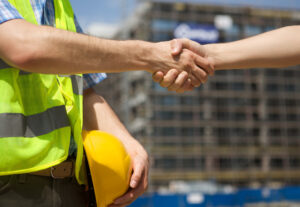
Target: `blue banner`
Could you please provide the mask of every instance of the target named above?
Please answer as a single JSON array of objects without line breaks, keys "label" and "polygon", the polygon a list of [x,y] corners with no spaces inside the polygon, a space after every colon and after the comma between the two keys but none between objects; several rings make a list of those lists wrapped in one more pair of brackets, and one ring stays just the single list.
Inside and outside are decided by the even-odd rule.
[{"label": "blue banner", "polygon": [[291,204],[289,206],[300,206],[300,187],[283,187],[285,188],[275,189],[268,188],[258,189],[241,189],[235,192],[231,193],[201,194],[203,193],[177,194],[168,194],[164,195],[156,194],[151,194],[142,196],[129,206],[132,207],[194,207],[245,207],[249,204],[255,205],[261,203],[273,203],[288,202],[295,203],[295,205]]},{"label": "blue banner", "polygon": [[215,26],[211,25],[203,25],[191,23],[180,23],[176,28],[174,32],[174,37],[177,38],[185,38],[193,40],[202,44],[214,43],[218,42],[219,38],[219,32]]}]

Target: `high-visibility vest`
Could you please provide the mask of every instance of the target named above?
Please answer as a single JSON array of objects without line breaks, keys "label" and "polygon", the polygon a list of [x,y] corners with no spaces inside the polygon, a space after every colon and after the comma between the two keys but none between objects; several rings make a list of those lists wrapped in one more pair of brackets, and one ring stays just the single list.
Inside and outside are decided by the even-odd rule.
[{"label": "high-visibility vest", "polygon": [[[19,174],[27,173],[42,170],[56,165],[67,159],[69,149],[71,134],[72,134],[77,145],[77,154],[75,168],[75,174],[77,179],[80,184],[84,184],[86,180],[83,162],[83,143],[81,135],[82,131],[82,75],[58,75],[34,73],[26,72],[10,66],[1,60],[0,63],[0,163],[0,176],[4,175]],[[72,8],[68,0],[54,0],[55,16],[55,20],[56,28],[67,30],[75,32],[76,28],[74,21],[74,16]],[[8,0],[28,22],[37,24],[30,0]]]}]

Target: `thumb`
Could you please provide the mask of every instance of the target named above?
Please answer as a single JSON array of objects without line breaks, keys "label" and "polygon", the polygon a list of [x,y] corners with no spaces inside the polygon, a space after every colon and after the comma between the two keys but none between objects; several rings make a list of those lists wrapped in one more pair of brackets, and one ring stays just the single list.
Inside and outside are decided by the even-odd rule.
[{"label": "thumb", "polygon": [[177,39],[174,39],[171,41],[171,45],[172,55],[175,56],[180,54],[183,48],[182,42],[181,41]]},{"label": "thumb", "polygon": [[[178,55],[183,49],[187,49],[203,57],[205,55],[205,51],[203,47],[204,46],[199,43],[185,38],[181,38],[183,39],[175,39],[171,41],[172,55]],[[176,54],[175,52],[176,50]]]}]

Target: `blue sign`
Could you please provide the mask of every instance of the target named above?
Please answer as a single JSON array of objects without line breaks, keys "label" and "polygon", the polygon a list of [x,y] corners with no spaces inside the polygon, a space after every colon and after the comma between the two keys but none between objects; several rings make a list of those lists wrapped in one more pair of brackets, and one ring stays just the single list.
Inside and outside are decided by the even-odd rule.
[{"label": "blue sign", "polygon": [[177,207],[208,207],[206,206],[215,207],[245,207],[249,204],[253,204],[253,205],[261,203],[272,203],[285,202],[298,203],[293,206],[299,206],[300,200],[300,187],[283,187],[285,188],[273,189],[266,188],[262,189],[241,189],[235,192],[231,193],[202,194],[202,193],[183,194],[171,194],[167,195],[154,194],[150,194],[142,196],[129,206],[132,207],[164,207],[168,206]]},{"label": "blue sign", "polygon": [[185,38],[193,40],[202,44],[214,43],[218,42],[219,38],[219,32],[215,26],[211,25],[204,25],[187,23],[183,23],[178,25],[174,32],[174,37],[177,38]]}]

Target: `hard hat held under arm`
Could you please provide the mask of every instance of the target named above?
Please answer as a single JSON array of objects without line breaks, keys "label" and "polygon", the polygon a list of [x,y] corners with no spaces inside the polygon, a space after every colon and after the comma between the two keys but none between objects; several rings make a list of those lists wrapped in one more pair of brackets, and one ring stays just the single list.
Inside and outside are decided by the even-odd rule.
[{"label": "hard hat held under arm", "polygon": [[83,131],[84,147],[87,157],[91,174],[96,198],[97,206],[100,207],[105,207],[112,203],[117,198],[124,194],[128,190],[129,186],[129,182],[131,177],[132,171],[132,166],[131,159],[120,140],[112,135],[105,132],[99,131],[93,130],[95,131]]}]

